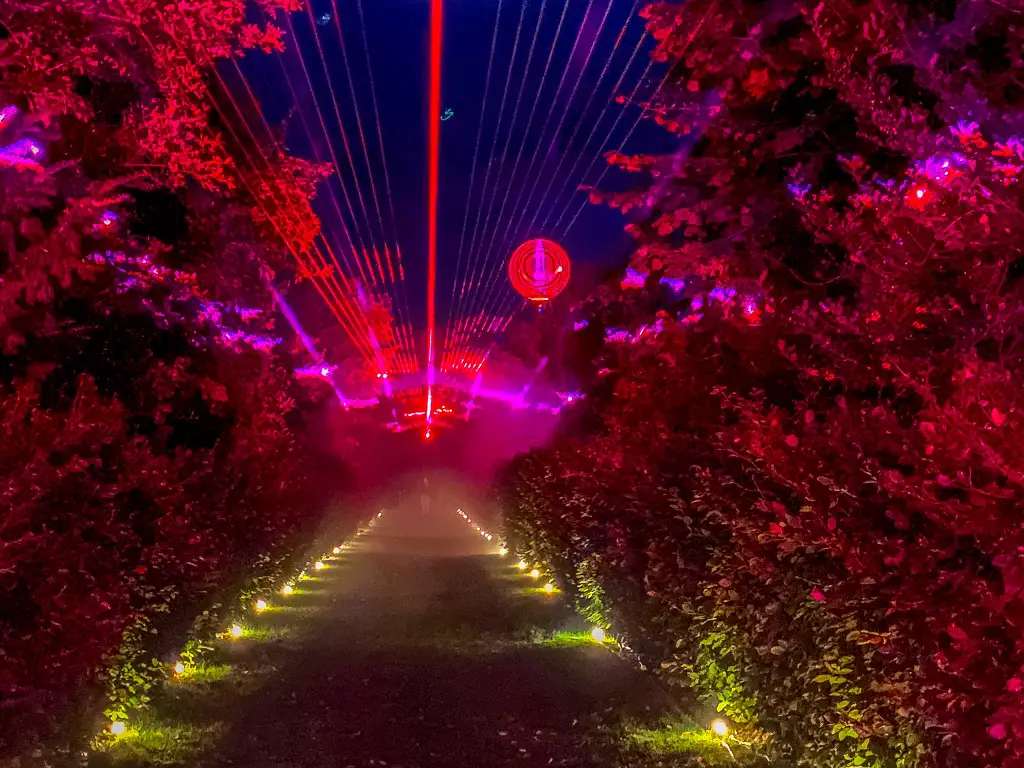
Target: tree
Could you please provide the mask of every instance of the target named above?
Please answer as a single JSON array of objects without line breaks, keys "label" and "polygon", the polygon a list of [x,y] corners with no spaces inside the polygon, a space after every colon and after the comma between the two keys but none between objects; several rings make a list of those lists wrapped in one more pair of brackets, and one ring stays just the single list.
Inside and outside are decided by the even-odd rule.
[{"label": "tree", "polygon": [[[651,201],[647,217],[629,228],[637,241],[634,270],[690,282],[661,332],[611,350],[613,393],[590,437],[525,471],[522,517],[528,520],[546,483],[539,468],[584,450],[595,471],[582,467],[579,487],[609,502],[611,517],[562,515],[555,530],[601,532],[592,545],[621,583],[633,584],[622,610],[641,602],[681,606],[692,618],[668,623],[695,645],[680,665],[701,683],[708,637],[727,636],[749,671],[741,687],[757,702],[737,712],[766,726],[785,755],[817,764],[908,760],[928,741],[927,764],[1016,766],[1024,753],[1021,677],[1021,421],[1017,418],[1020,371],[1021,158],[1020,11],[1005,5],[829,2],[777,6],[745,1],[701,0],[683,5],[655,4],[644,10],[669,74],[646,105],[651,115],[682,139],[680,154],[670,157],[611,155],[612,164],[638,175],[636,189],[607,198],[620,207]],[[637,618],[638,631],[663,644],[670,631]]]},{"label": "tree", "polygon": [[[277,49],[281,33],[272,23],[260,29],[246,23],[242,0],[206,0],[197,3],[28,0],[4,7],[0,40],[0,449],[0,663],[1,745],[14,750],[74,723],[59,719],[94,681],[127,626],[140,617],[175,617],[267,553],[292,544],[317,507],[296,492],[310,478],[300,435],[293,430],[297,393],[286,359],[279,354],[268,281],[307,251],[320,226],[308,203],[320,170],[240,132],[243,123],[224,106],[227,93],[214,87],[216,62],[254,47]],[[264,0],[270,14],[295,5],[291,0]]]}]

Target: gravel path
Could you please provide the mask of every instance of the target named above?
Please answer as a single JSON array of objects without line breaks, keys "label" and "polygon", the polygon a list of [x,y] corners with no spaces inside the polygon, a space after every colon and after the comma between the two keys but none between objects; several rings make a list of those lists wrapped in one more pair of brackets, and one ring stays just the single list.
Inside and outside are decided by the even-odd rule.
[{"label": "gravel path", "polygon": [[222,714],[229,725],[216,751],[203,765],[255,768],[368,768],[477,768],[608,765],[599,745],[600,722],[631,716],[649,718],[666,705],[661,694],[646,677],[601,647],[560,647],[542,640],[574,620],[561,598],[545,595],[537,583],[495,554],[496,545],[481,538],[453,509],[436,508],[424,515],[418,503],[388,511],[376,526],[281,609],[259,619],[290,633],[284,641],[237,648],[237,654],[260,654],[260,663],[272,671],[257,689]]}]

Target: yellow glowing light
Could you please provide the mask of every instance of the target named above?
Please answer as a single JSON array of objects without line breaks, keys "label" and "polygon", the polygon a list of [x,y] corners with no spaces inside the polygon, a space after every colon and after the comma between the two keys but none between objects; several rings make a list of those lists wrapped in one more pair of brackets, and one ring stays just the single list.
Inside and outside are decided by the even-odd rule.
[{"label": "yellow glowing light", "polygon": [[255,606],[256,611],[259,612],[266,610],[267,605],[266,600],[260,599],[256,601]]},{"label": "yellow glowing light", "polygon": [[519,570],[524,570],[528,567],[527,563],[524,560],[520,560],[517,566]]},{"label": "yellow glowing light", "polygon": [[539,569],[533,568],[530,573],[530,576],[535,579],[539,577],[540,573]]},{"label": "yellow glowing light", "polygon": [[285,585],[281,590],[283,595],[287,596],[292,594],[294,590],[291,585]]},{"label": "yellow glowing light", "polygon": [[604,629],[600,627],[595,627],[591,632],[592,637],[596,642],[601,643],[605,642],[606,638],[606,634]]},{"label": "yellow glowing light", "polygon": [[335,546],[332,551],[334,555],[340,554],[341,550],[341,548],[337,546]]},{"label": "yellow glowing light", "polygon": [[179,661],[175,665],[174,670],[176,674],[180,675],[185,672],[185,664]]},{"label": "yellow glowing light", "polygon": [[506,547],[502,546],[500,546],[498,551],[499,555],[503,557],[507,555],[508,551]]},{"label": "yellow glowing light", "polygon": [[551,583],[547,583],[544,588],[545,592],[551,594],[554,590],[554,585]]},{"label": "yellow glowing light", "polygon": [[729,730],[727,723],[721,719],[715,719],[710,726],[712,731],[721,738],[727,737]]},{"label": "yellow glowing light", "polygon": [[126,723],[119,721],[112,721],[110,728],[111,733],[115,735],[123,735],[126,731]]},{"label": "yellow glowing light", "polygon": [[317,561],[314,565],[314,569],[319,571],[323,569],[324,567],[324,563],[320,561]]},{"label": "yellow glowing light", "polygon": [[235,638],[240,638],[243,633],[243,629],[239,624],[235,624],[231,626],[230,632],[231,636]]}]

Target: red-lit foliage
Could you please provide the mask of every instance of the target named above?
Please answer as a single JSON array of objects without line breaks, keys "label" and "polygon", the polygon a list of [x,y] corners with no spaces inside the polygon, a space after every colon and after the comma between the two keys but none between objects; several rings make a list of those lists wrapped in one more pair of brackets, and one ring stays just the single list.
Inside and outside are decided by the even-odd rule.
[{"label": "red-lit foliage", "polygon": [[[259,216],[249,190],[255,177],[288,200],[289,244],[305,249],[320,228],[308,204],[316,172],[306,164],[278,156],[267,168],[253,157],[262,150],[225,117],[211,121],[211,63],[273,38],[246,31],[243,0],[163,1],[17,0],[4,6],[0,42],[0,110],[8,107],[0,124],[0,620],[0,753],[16,750],[55,730],[70,734],[75,702],[89,701],[106,656],[116,651],[123,629],[141,615],[160,627],[202,604],[202,597],[238,578],[265,554],[293,545],[318,506],[307,453],[295,428],[302,421],[290,369],[273,349],[225,340],[275,334],[266,279],[277,267],[294,266],[293,256]],[[216,306],[252,308],[247,336],[221,334]],[[266,2],[270,10],[293,2]]]},{"label": "red-lit foliage", "polygon": [[[640,272],[705,278],[762,292],[772,306],[754,327],[727,303],[697,315],[680,305],[660,335],[610,350],[609,373],[593,394],[586,433],[522,460],[509,477],[511,529],[591,591],[599,583],[617,632],[668,672],[718,700],[732,717],[767,729],[777,757],[801,765],[1019,766],[1024,760],[1024,453],[1024,421],[1018,416],[1024,365],[1019,339],[1024,331],[1022,145],[1014,135],[1024,119],[1020,10],[997,4],[826,1],[781,6],[738,0],[649,6],[649,25],[672,72],[654,108],[685,142],[677,157],[611,159],[630,172],[650,172],[650,182],[615,202],[650,207],[649,215],[629,228],[639,243],[633,266]],[[630,312],[625,291],[603,308],[618,318]]]}]

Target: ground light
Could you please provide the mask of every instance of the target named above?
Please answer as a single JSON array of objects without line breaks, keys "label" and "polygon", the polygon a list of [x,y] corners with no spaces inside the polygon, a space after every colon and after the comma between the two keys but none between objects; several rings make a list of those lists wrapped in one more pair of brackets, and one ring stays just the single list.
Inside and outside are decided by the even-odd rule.
[{"label": "ground light", "polygon": [[233,624],[230,630],[230,635],[234,638],[240,638],[243,633],[243,628],[238,624]]},{"label": "ground light", "polygon": [[110,728],[111,733],[117,736],[123,735],[126,731],[126,724],[121,721],[112,721]]},{"label": "ground light", "polygon": [[260,599],[255,602],[255,609],[258,613],[267,609],[267,604],[265,600]]},{"label": "ground light", "polygon": [[174,668],[174,672],[179,675],[183,674],[186,668],[184,663],[179,661],[175,664]]},{"label": "ground light", "polygon": [[553,584],[549,582],[544,587],[545,592],[549,594],[553,593],[554,589],[554,585]]},{"label": "ground light", "polygon": [[729,732],[729,728],[726,722],[721,719],[715,719],[710,725],[711,730],[718,736],[723,738],[727,736]]},{"label": "ground light", "polygon": [[502,546],[500,548],[499,546],[498,554],[503,557],[507,555],[508,551],[506,547]]},{"label": "ground light", "polygon": [[606,634],[604,629],[600,627],[594,627],[591,632],[591,636],[596,642],[601,643],[605,642],[606,638]]},{"label": "ground light", "polygon": [[317,561],[314,565],[314,569],[319,571],[323,569],[325,564],[321,561]]},{"label": "ground light", "polygon": [[520,560],[517,566],[519,570],[525,570],[528,566],[528,565],[524,560]]},{"label": "ground light", "polygon": [[337,555],[341,553],[341,548],[337,546],[336,546],[332,549],[333,554]]},{"label": "ground light", "polygon": [[291,585],[285,585],[281,590],[283,595],[287,596],[292,594],[294,590]]},{"label": "ground light", "polygon": [[530,576],[535,579],[540,577],[540,570],[535,568],[530,571]]}]

